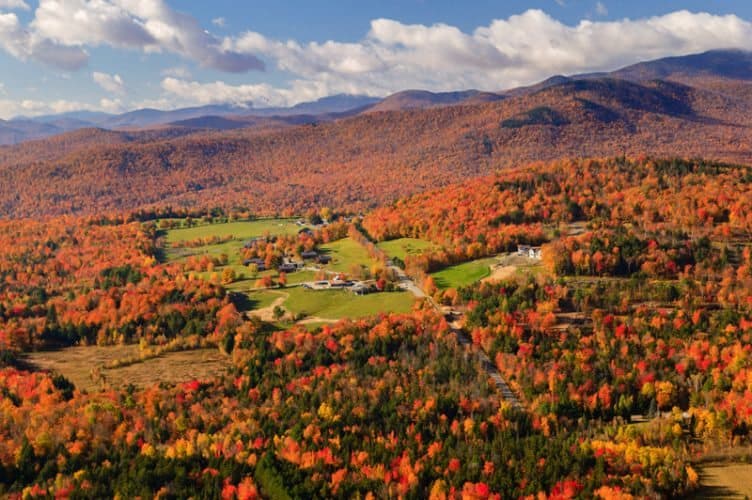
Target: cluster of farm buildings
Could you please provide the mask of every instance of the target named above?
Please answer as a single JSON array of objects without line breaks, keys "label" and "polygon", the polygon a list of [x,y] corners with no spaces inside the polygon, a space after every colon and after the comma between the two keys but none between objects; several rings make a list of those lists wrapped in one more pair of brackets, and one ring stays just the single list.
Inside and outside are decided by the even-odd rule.
[{"label": "cluster of farm buildings", "polygon": [[530,258],[536,260],[541,260],[542,256],[542,250],[540,246],[518,245],[517,251],[517,255]]},{"label": "cluster of farm buildings", "polygon": [[[301,253],[299,261],[286,256],[283,261],[277,268],[278,272],[290,273],[306,268],[306,260],[317,264],[324,265],[329,264],[332,260],[331,256],[319,253],[315,250],[308,250]],[[251,258],[243,261],[244,266],[256,265],[258,271],[267,271],[267,266],[265,260],[260,258]],[[267,241],[265,237],[258,237],[247,241],[244,245],[245,248],[249,248],[258,243]],[[299,234],[308,233],[312,231],[308,228],[299,230]]]}]

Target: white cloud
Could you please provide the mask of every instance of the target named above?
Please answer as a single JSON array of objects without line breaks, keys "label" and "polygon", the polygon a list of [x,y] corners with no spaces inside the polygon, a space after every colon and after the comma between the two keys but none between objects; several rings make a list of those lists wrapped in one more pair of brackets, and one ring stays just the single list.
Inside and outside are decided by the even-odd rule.
[{"label": "white cloud", "polygon": [[208,104],[227,103],[245,107],[251,103],[272,106],[283,105],[293,98],[291,91],[279,90],[267,84],[248,84],[235,86],[219,81],[208,83],[201,83],[169,77],[162,80],[161,87],[172,96],[178,98],[181,102],[204,105]]},{"label": "white cloud", "polygon": [[41,115],[63,113],[72,111],[87,110],[99,110],[96,106],[81,102],[64,100],[58,100],[47,102],[28,99],[24,100],[0,99],[0,118],[7,119],[19,116],[37,116]]},{"label": "white cloud", "polygon": [[608,14],[608,10],[604,3],[600,1],[599,0],[596,4],[595,10],[597,15],[602,16],[607,16]]},{"label": "white cloud", "polygon": [[184,79],[188,79],[192,77],[192,75],[189,69],[185,67],[181,66],[173,67],[164,69],[161,73],[162,76],[172,77],[177,78]]},{"label": "white cloud", "polygon": [[[264,63],[253,54],[236,52],[227,46],[222,39],[217,38],[203,29],[195,18],[172,9],[162,0],[40,0],[33,19],[28,26],[21,26],[15,14],[0,14],[4,19],[0,19],[0,48],[20,59],[30,58],[68,70],[74,70],[83,67],[89,59],[84,47],[107,46],[151,52],[169,52],[197,62],[205,67],[227,72],[243,72],[256,69],[263,69]],[[5,3],[22,7],[18,0],[0,0],[0,7]]]},{"label": "white cloud", "polygon": [[21,60],[31,59],[69,71],[76,70],[86,65],[89,55],[79,47],[69,47],[55,42],[21,26],[17,16],[12,13],[0,14],[0,49]]},{"label": "white cloud", "polygon": [[[235,73],[264,67],[258,56],[270,61],[289,80],[281,85],[262,83],[233,85],[220,81],[196,82],[186,68],[179,66],[162,71],[161,94],[146,102],[162,108],[191,104],[225,103],[264,105],[290,105],[337,93],[384,95],[411,87],[436,91],[475,88],[494,91],[532,83],[552,75],[607,70],[644,60],[729,47],[752,49],[752,23],[735,16],[679,11],[649,18],[608,21],[584,20],[575,25],[564,24],[542,11],[533,9],[504,19],[498,19],[467,32],[448,24],[423,25],[376,18],[361,40],[347,43],[333,40],[304,43],[293,40],[276,40],[252,31],[233,37],[218,38],[203,29],[195,18],[172,9],[162,0],[40,0],[33,22],[25,28],[13,13],[0,14],[0,48],[21,59],[33,59],[70,70],[84,66],[88,58],[85,48],[105,45],[148,52],[169,52],[207,67]],[[113,93],[123,84],[108,81]],[[598,10],[605,15],[606,5],[599,2]],[[97,105],[115,107],[114,101]]]},{"label": "white cloud", "polygon": [[106,73],[96,72],[92,72],[92,80],[105,90],[114,94],[125,94],[125,89],[124,82],[119,74],[111,75]]},{"label": "white cloud", "polygon": [[139,48],[155,45],[157,41],[142,23],[137,22],[127,10],[112,2],[101,0],[40,0],[31,28],[41,35],[66,45],[90,45],[95,46],[104,44],[126,48]]},{"label": "white cloud", "polygon": [[212,24],[218,27],[225,27],[226,23],[226,19],[223,17],[219,17],[212,19]]},{"label": "white cloud", "polygon": [[[752,48],[752,23],[733,15],[722,16],[684,11],[639,20],[597,21],[584,20],[573,26],[563,24],[542,11],[531,9],[519,15],[493,21],[468,33],[447,24],[411,25],[388,19],[375,19],[365,37],[355,44],[331,41],[302,44],[295,41],[276,41],[253,31],[225,42],[236,51],[262,55],[274,61],[279,69],[293,75],[293,82],[285,89],[278,89],[276,94],[280,99],[289,96],[291,104],[309,97],[311,91],[320,91],[324,95],[340,92],[349,92],[382,95],[408,88],[435,90],[474,88],[494,91],[535,82],[557,73],[569,74],[599,70],[607,70],[644,60],[727,47]],[[296,89],[306,90],[306,96],[296,94]]]},{"label": "white cloud", "polygon": [[0,0],[0,9],[11,9],[30,10],[29,5],[23,0]]},{"label": "white cloud", "polygon": [[99,103],[99,109],[106,112],[111,113],[119,113],[125,110],[122,102],[118,99],[114,99],[102,98]]}]

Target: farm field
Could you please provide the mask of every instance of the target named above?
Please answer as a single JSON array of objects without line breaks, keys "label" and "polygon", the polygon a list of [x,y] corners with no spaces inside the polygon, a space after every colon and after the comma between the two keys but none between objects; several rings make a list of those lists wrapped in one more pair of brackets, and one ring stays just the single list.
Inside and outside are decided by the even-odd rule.
[{"label": "farm field", "polygon": [[[314,319],[336,320],[348,317],[357,318],[385,312],[409,312],[414,302],[412,294],[405,292],[382,293],[363,296],[357,296],[341,290],[321,291],[314,292],[297,287],[302,283],[316,279],[314,271],[300,271],[287,274],[287,282],[290,287],[283,290],[255,290],[256,279],[266,276],[278,277],[277,271],[265,271],[251,275],[248,268],[241,264],[240,250],[247,239],[265,234],[293,234],[300,229],[291,219],[270,219],[257,221],[226,223],[168,230],[166,240],[169,246],[201,238],[234,236],[233,240],[219,244],[196,247],[172,247],[167,249],[168,260],[178,261],[192,255],[228,255],[227,266],[217,266],[213,272],[196,273],[202,278],[209,279],[213,273],[221,274],[226,267],[232,268],[239,279],[226,286],[228,291],[242,294],[246,297],[236,302],[240,310],[253,313],[257,310],[264,320],[271,320],[269,309],[283,296],[287,296],[282,306],[287,311]],[[321,253],[332,257],[332,262],[320,267],[325,271],[358,276],[361,269],[370,269],[376,262],[361,245],[348,237],[318,247]],[[406,238],[399,241],[403,251],[426,247],[427,242]]]},{"label": "farm field", "polygon": [[127,345],[123,346],[78,346],[52,351],[44,351],[29,353],[25,359],[30,364],[42,370],[49,370],[60,373],[72,382],[78,390],[98,391],[102,384],[91,377],[92,369],[98,368],[109,386],[119,391],[130,384],[141,387],[162,383],[170,385],[194,379],[204,380],[222,374],[230,364],[230,360],[216,349],[202,349],[172,352],[127,366],[109,369],[103,365],[122,359],[138,355],[139,349],[138,345]]},{"label": "farm field", "polygon": [[322,253],[332,257],[332,262],[322,268],[331,271],[352,274],[354,270],[364,266],[369,267],[377,262],[369,256],[365,249],[355,241],[350,238],[345,238],[318,247]]},{"label": "farm field", "polygon": [[[186,228],[169,229],[165,231],[165,254],[167,262],[176,262],[191,256],[209,255],[216,256],[224,254],[228,256],[228,265],[232,267],[238,275],[248,270],[242,265],[240,250],[248,239],[266,235],[280,235],[295,234],[301,227],[294,223],[296,219],[277,218],[212,224],[207,224]],[[181,246],[181,244],[201,238],[208,238],[215,237],[224,238],[232,236],[232,240],[220,243],[195,247]]]},{"label": "farm field", "polygon": [[[251,274],[249,268],[242,265],[241,250],[247,239],[267,234],[272,235],[294,234],[301,228],[291,219],[259,219],[259,220],[212,224],[206,224],[189,228],[167,229],[165,240],[167,244],[166,255],[168,262],[178,262],[190,256],[208,255],[213,256],[226,255],[228,264],[224,266],[217,266],[213,272],[199,272],[195,275],[207,280],[215,273],[219,275],[227,267],[232,268],[236,276],[236,281],[226,286],[229,291],[243,293],[250,299],[242,306],[244,310],[267,307],[275,299],[273,295],[253,291],[257,279],[267,276],[277,277],[278,273],[272,270]],[[221,243],[196,247],[173,246],[200,238],[208,238],[213,236],[224,237],[233,236],[232,240]],[[312,280],[314,276],[313,272],[303,271],[288,274],[288,284],[295,284]]]},{"label": "farm field", "polygon": [[167,230],[166,242],[172,244],[208,237],[224,237],[233,236],[235,240],[262,236],[266,234],[277,235],[295,234],[300,228],[295,222],[295,218],[272,218],[247,221],[239,221],[223,223],[198,225],[192,227]]},{"label": "farm field", "polygon": [[741,499],[752,498],[752,464],[714,464],[705,466],[699,471],[700,475],[700,488],[689,498],[696,499]]},{"label": "farm field", "polygon": [[[280,296],[280,292],[273,290],[255,290],[251,291],[245,291],[244,294],[248,298],[249,302],[246,307],[241,308],[239,309],[248,311],[251,310],[262,309],[268,307]],[[239,284],[235,283],[232,286]]]},{"label": "farm field", "polygon": [[458,288],[470,285],[483,279],[491,274],[491,266],[497,262],[497,258],[484,258],[448,267],[437,272],[431,274],[438,289]]},{"label": "farm field", "polygon": [[167,262],[177,262],[191,256],[200,256],[204,255],[217,256],[224,254],[228,255],[228,265],[241,266],[241,260],[238,251],[243,247],[243,240],[232,240],[227,242],[215,244],[206,245],[198,247],[171,247],[166,249]]},{"label": "farm field", "polygon": [[397,239],[379,242],[376,246],[384,251],[389,257],[395,257],[404,261],[405,258],[409,255],[417,255],[428,249],[435,247],[434,244],[425,240],[414,238],[400,238]]},{"label": "farm field", "polygon": [[385,312],[405,313],[410,311],[414,302],[414,296],[408,292],[387,292],[358,296],[343,290],[330,290],[314,291],[301,288],[289,288],[284,291],[290,295],[282,307],[296,314],[302,314],[308,317],[312,317],[328,319],[358,318]]}]

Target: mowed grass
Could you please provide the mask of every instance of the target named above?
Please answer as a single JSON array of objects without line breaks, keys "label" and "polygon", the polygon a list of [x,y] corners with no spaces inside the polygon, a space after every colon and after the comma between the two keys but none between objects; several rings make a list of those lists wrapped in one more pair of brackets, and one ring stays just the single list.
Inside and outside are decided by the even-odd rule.
[{"label": "mowed grass", "polygon": [[139,388],[161,383],[175,384],[195,379],[203,380],[215,377],[225,372],[230,365],[230,360],[216,349],[201,349],[168,353],[128,366],[110,369],[102,368],[108,363],[138,355],[139,349],[137,345],[123,346],[80,346],[51,351],[29,353],[25,360],[36,368],[60,373],[72,382],[79,390],[98,391],[103,387],[100,382],[92,380],[91,370],[98,367],[110,388],[121,389],[132,383]]},{"label": "mowed grass", "polygon": [[369,267],[377,262],[369,256],[368,252],[359,244],[350,238],[345,238],[340,240],[320,246],[319,249],[322,253],[332,257],[332,262],[322,268],[332,271],[350,274],[353,270],[354,266],[364,266]]},{"label": "mowed grass", "polygon": [[168,247],[166,250],[167,261],[173,262],[195,255],[201,256],[202,255],[220,256],[222,253],[228,256],[228,262],[234,265],[241,264],[240,250],[244,244],[243,240],[233,240],[224,243],[209,245],[198,247]]},{"label": "mowed grass", "polygon": [[491,272],[490,267],[496,262],[496,258],[484,258],[448,267],[440,271],[431,274],[437,287],[441,289],[452,288],[458,288],[470,285],[490,275]]},{"label": "mowed grass", "polygon": [[235,239],[245,239],[267,235],[285,235],[297,233],[301,227],[294,223],[296,219],[279,218],[261,219],[249,221],[241,221],[213,224],[208,224],[186,228],[172,229],[166,231],[166,240],[170,245],[174,244],[213,236],[220,237],[226,237],[231,236]]},{"label": "mowed grass", "polygon": [[263,309],[272,305],[276,299],[280,297],[281,293],[274,290],[257,290],[255,291],[249,291],[245,293],[251,303],[249,310]]},{"label": "mowed grass", "polygon": [[414,296],[408,292],[387,292],[358,296],[343,290],[309,290],[299,287],[284,290],[290,296],[285,302],[283,307],[290,312],[308,317],[315,317],[327,319],[356,318],[391,312],[402,313],[411,311],[414,301]]},{"label": "mowed grass", "polygon": [[[168,261],[173,262],[183,260],[191,256],[200,256],[207,255],[217,257],[223,254],[227,256],[227,266],[218,266],[211,272],[194,273],[202,279],[210,279],[213,274],[221,277],[223,271],[227,268],[233,269],[237,280],[226,287],[229,291],[246,294],[248,298],[239,306],[243,311],[265,307],[274,300],[270,295],[252,291],[258,279],[267,276],[272,276],[275,280],[279,274],[274,270],[252,273],[248,267],[242,265],[242,248],[247,240],[258,236],[295,234],[301,229],[292,218],[275,218],[202,225],[194,227],[167,230],[165,239],[167,243],[166,256]],[[232,240],[222,243],[197,247],[180,247],[181,243],[211,236],[227,237],[232,236]],[[306,272],[288,274],[288,283],[293,284],[313,280],[313,273]]]},{"label": "mowed grass", "polygon": [[409,255],[417,255],[436,246],[432,243],[424,240],[413,238],[400,238],[393,240],[385,241],[377,243],[377,247],[384,251],[389,257],[395,257],[404,260]]},{"label": "mowed grass", "polygon": [[[240,251],[246,241],[252,238],[268,235],[273,236],[296,234],[300,229],[294,219],[280,218],[262,219],[250,221],[238,221],[226,223],[208,224],[187,228],[170,229],[165,231],[166,251],[166,257],[169,262],[179,261],[188,257],[205,255],[218,256],[224,254],[228,256],[228,265],[232,266],[237,273],[244,272]],[[223,243],[194,247],[179,246],[183,243],[196,240],[200,238],[208,238],[213,236],[222,237],[230,237],[234,239]]]}]

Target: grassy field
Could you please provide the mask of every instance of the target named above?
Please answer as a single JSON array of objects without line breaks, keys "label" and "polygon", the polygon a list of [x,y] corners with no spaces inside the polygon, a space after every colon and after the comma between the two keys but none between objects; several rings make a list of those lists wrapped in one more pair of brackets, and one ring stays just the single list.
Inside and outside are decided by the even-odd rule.
[{"label": "grassy field", "polygon": [[689,498],[696,499],[739,499],[752,498],[752,464],[718,464],[704,466],[699,470],[700,478],[700,488]]},{"label": "grassy field", "polygon": [[[248,239],[267,234],[277,235],[294,234],[301,228],[290,219],[260,219],[260,220],[241,222],[230,222],[223,224],[208,224],[196,227],[167,230],[165,238],[166,244],[165,255],[168,262],[179,261],[193,255],[206,255],[219,256],[223,254],[227,255],[228,265],[232,267],[237,275],[244,274],[248,277],[248,271],[243,265],[240,251]],[[199,247],[180,247],[180,243],[210,236],[233,236],[232,240],[212,245],[206,245]]]},{"label": "grassy field", "polygon": [[100,383],[91,379],[91,370],[98,366],[108,385],[114,388],[120,389],[130,384],[140,387],[161,383],[174,384],[194,379],[202,380],[216,376],[224,372],[230,364],[229,360],[216,349],[202,349],[169,353],[164,355],[125,367],[109,369],[101,368],[109,362],[138,355],[139,350],[137,345],[125,346],[96,346],[74,347],[59,350],[30,353],[25,361],[38,368],[61,373],[72,382],[79,390],[96,391],[102,387]]},{"label": "grassy field", "polygon": [[294,223],[296,219],[288,219],[275,218],[271,219],[261,219],[250,221],[240,221],[216,224],[209,224],[185,228],[167,230],[166,241],[171,244],[212,236],[223,237],[232,236],[236,239],[246,239],[266,235],[284,235],[297,233],[300,227]]},{"label": "grassy field", "polygon": [[376,263],[362,246],[350,238],[345,238],[319,247],[322,252],[332,257],[332,262],[323,268],[336,272],[351,273],[353,266],[360,265],[370,266]]},{"label": "grassy field", "polygon": [[298,284],[306,282],[314,281],[316,273],[312,271],[297,271],[292,273],[288,273],[286,276],[288,285]]},{"label": "grassy field", "polygon": [[[226,287],[229,291],[237,293],[236,303],[242,311],[252,311],[269,307],[280,295],[279,291],[254,291],[256,279],[268,275],[277,278],[277,271],[262,272],[252,276],[247,268],[242,266],[240,249],[247,239],[265,234],[283,234],[296,233],[299,228],[291,219],[270,219],[247,222],[238,222],[168,230],[166,234],[168,260],[181,260],[191,255],[228,255],[228,266],[217,266],[214,272],[220,275],[225,267],[232,267],[239,279]],[[284,305],[285,309],[293,313],[301,313],[307,316],[327,319],[354,318],[386,312],[407,312],[412,308],[413,295],[401,292],[356,296],[344,291],[325,291],[311,292],[295,286],[284,290],[289,296]],[[328,271],[352,274],[354,269],[365,267],[369,268],[378,262],[371,258],[363,247],[349,237],[318,247],[321,252],[332,257],[332,262],[322,267]],[[193,248],[174,246],[183,242],[203,237],[232,235],[235,239],[224,243]],[[316,279],[313,271],[301,271],[287,274],[289,286]],[[208,280],[212,273],[197,273]],[[405,239],[405,243],[421,241]],[[420,245],[414,243],[410,248]]]},{"label": "grassy field", "polygon": [[[209,279],[214,272],[220,277],[223,270],[228,267],[235,271],[237,281],[227,286],[228,291],[246,294],[247,298],[241,306],[241,310],[249,310],[268,306],[275,299],[275,295],[252,291],[258,278],[266,276],[277,277],[277,272],[273,270],[252,274],[248,268],[242,265],[241,249],[248,239],[267,234],[276,235],[297,233],[300,228],[294,223],[294,219],[261,219],[257,220],[214,224],[209,224],[188,228],[166,230],[166,240],[168,244],[166,255],[168,261],[178,261],[191,256],[209,255],[214,256],[227,255],[229,263],[225,266],[219,266],[212,272],[195,273],[201,278]],[[233,240],[218,244],[195,247],[172,247],[183,242],[211,236],[233,236]],[[314,276],[312,272],[302,272],[288,274],[288,283],[293,284],[312,280]]]},{"label": "grassy field", "polygon": [[237,265],[241,264],[241,260],[239,252],[243,245],[243,240],[233,240],[228,242],[191,248],[187,247],[167,248],[166,251],[167,260],[171,262],[180,260],[193,255],[205,255],[218,256],[222,254],[227,254],[230,264]]},{"label": "grassy field", "polygon": [[389,257],[396,257],[404,261],[407,255],[414,255],[419,254],[426,250],[435,247],[433,243],[424,240],[413,238],[402,238],[398,239],[378,243],[377,246],[385,252]]},{"label": "grassy field", "polygon": [[258,290],[254,291],[249,291],[244,293],[248,298],[250,302],[247,308],[240,308],[242,309],[249,310],[260,309],[268,307],[280,296],[280,292],[272,290]]},{"label": "grassy field", "polygon": [[354,318],[369,316],[384,312],[406,312],[410,311],[414,302],[414,296],[408,292],[375,293],[363,296],[357,296],[343,290],[330,290],[316,291],[299,288],[291,288],[285,290],[290,296],[284,304],[284,308],[296,314],[327,319]]},{"label": "grassy field", "polygon": [[442,289],[451,288],[457,288],[470,285],[490,275],[490,266],[498,261],[494,258],[486,258],[468,262],[453,266],[448,267],[431,275],[435,282],[436,286]]},{"label": "grassy field", "polygon": [[[168,261],[172,262],[196,255],[208,255],[217,256],[224,254],[228,256],[228,265],[232,266],[237,274],[247,271],[242,262],[240,251],[246,241],[252,238],[267,235],[278,235],[295,234],[301,228],[294,223],[294,219],[261,219],[252,221],[240,221],[227,223],[209,224],[188,228],[170,229],[165,232],[166,250],[165,254]],[[197,247],[180,247],[181,243],[211,236],[225,237],[232,236],[232,240],[222,243]]]}]

